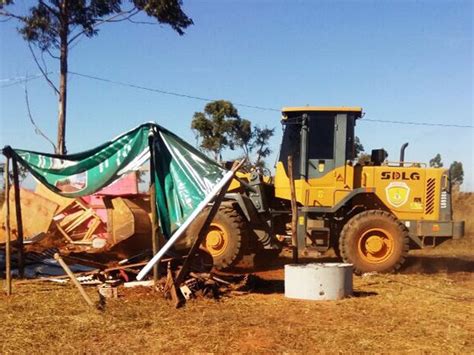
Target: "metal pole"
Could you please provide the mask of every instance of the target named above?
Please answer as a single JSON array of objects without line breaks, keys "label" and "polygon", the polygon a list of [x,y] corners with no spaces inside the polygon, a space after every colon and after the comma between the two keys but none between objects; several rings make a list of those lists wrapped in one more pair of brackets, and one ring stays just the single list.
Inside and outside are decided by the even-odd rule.
[{"label": "metal pole", "polygon": [[12,161],[13,175],[15,198],[15,207],[17,227],[18,259],[18,265],[20,279],[24,277],[24,235],[22,219],[21,201],[19,181],[18,164],[17,160],[13,156]]},{"label": "metal pole", "polygon": [[6,292],[9,297],[12,293],[11,274],[11,256],[10,241],[11,237],[10,222],[10,205],[9,192],[10,188],[9,173],[9,169],[10,157],[6,155],[6,160],[4,169],[5,189],[5,217],[6,239],[5,253],[6,265],[6,271],[5,269],[6,277]]},{"label": "metal pole", "polygon": [[[151,234],[152,242],[152,251],[154,256],[157,253],[159,248],[158,233],[158,223],[156,203],[156,193],[155,176],[154,172],[155,168],[154,157],[154,149],[155,143],[154,136],[149,137],[150,161],[150,175],[149,173],[150,181],[150,202],[151,214],[152,236]],[[153,265],[153,283],[156,288],[158,282],[159,276],[159,264],[157,263]]]},{"label": "metal pole", "polygon": [[294,178],[293,173],[293,162],[291,154],[288,158],[288,171],[290,187],[291,199],[291,205],[292,217],[291,221],[292,245],[292,253],[293,263],[298,263],[298,250],[297,227],[297,206],[295,186]]}]

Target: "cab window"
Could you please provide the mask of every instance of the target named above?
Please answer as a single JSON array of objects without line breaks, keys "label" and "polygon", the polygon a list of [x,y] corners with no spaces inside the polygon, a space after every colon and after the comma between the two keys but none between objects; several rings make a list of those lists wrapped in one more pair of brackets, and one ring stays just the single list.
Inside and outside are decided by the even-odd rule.
[{"label": "cab window", "polygon": [[300,134],[301,124],[297,123],[295,119],[283,125],[284,132],[281,146],[280,153],[279,161],[283,163],[286,172],[288,173],[288,158],[291,154],[293,162],[293,174],[295,177],[299,176],[300,152]]},{"label": "cab window", "polygon": [[319,115],[310,117],[309,122],[309,134],[308,155],[308,159],[334,159],[334,139],[335,119],[335,115]]}]

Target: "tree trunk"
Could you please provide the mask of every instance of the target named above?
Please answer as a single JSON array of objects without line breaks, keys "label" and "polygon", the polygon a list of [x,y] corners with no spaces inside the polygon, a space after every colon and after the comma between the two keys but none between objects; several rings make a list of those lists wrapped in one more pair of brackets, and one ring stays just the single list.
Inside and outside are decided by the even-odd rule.
[{"label": "tree trunk", "polygon": [[259,162],[260,164],[261,157],[261,153],[263,150],[264,144],[261,144],[260,148],[257,151],[257,157],[255,165],[258,167]]},{"label": "tree trunk", "polygon": [[57,154],[63,155],[67,154],[65,137],[66,133],[66,124],[67,90],[68,59],[68,0],[64,0],[61,4],[60,17],[60,75],[59,100],[58,115],[57,149]]}]

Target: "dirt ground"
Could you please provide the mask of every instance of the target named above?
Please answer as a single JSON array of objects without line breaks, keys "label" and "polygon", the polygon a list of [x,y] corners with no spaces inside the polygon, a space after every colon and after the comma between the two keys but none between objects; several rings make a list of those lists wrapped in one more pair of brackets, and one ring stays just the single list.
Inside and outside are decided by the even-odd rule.
[{"label": "dirt ground", "polygon": [[[403,271],[393,275],[373,275],[354,278],[355,297],[339,301],[310,302],[285,299],[283,292],[283,258],[266,270],[259,271],[258,275],[267,280],[264,286],[250,294],[225,297],[219,300],[193,300],[181,309],[175,310],[170,303],[149,289],[122,290],[118,299],[108,300],[104,311],[90,310],[72,285],[64,286],[47,283],[14,284],[14,295],[8,299],[3,293],[0,297],[0,353],[53,352],[93,353],[230,352],[312,352],[369,351],[373,352],[424,351],[473,353],[474,349],[474,237],[451,242],[429,251],[412,252]],[[88,293],[95,301],[99,298],[94,288],[87,288]]]}]

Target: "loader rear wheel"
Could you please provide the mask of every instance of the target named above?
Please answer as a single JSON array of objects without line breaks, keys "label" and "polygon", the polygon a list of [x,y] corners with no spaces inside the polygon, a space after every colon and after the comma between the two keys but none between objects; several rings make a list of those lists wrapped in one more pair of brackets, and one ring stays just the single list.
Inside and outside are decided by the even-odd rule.
[{"label": "loader rear wheel", "polygon": [[[207,231],[206,237],[201,246],[207,250],[213,259],[215,269],[225,269],[237,263],[241,257],[243,245],[243,237],[244,221],[239,213],[229,206],[221,206],[218,211],[213,221]],[[196,236],[199,232],[199,227],[205,220],[209,211],[207,208],[196,219],[187,232],[188,236]]]},{"label": "loader rear wheel", "polygon": [[347,222],[342,230],[339,242],[339,248],[343,260],[354,265],[354,269],[355,273],[360,274],[374,271],[388,273],[399,269],[404,262],[409,250],[409,243],[408,232],[405,226],[391,214],[387,212],[379,210],[370,210],[358,214],[352,218]]}]

